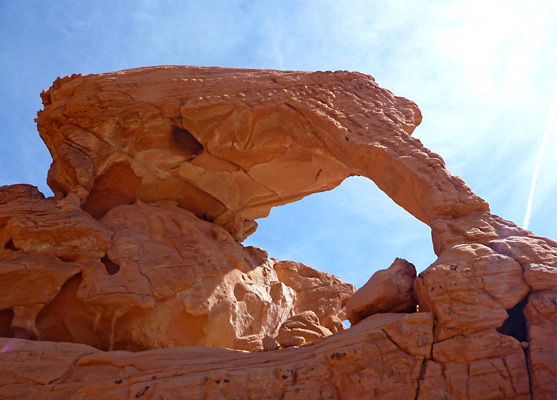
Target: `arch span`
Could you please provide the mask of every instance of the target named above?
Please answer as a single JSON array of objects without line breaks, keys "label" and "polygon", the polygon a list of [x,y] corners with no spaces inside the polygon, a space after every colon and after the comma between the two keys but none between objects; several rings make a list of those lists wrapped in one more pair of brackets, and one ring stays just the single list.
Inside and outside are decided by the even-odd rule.
[{"label": "arch span", "polygon": [[[129,162],[134,175],[142,181],[135,189],[135,198],[143,201],[172,200],[189,210],[226,228],[240,242],[255,230],[254,219],[265,217],[273,206],[290,203],[313,193],[332,189],[349,176],[358,175],[372,179],[388,196],[418,219],[428,224],[440,216],[459,217],[478,211],[488,211],[487,203],[472,193],[462,180],[450,174],[440,156],[430,151],[410,135],[421,120],[420,111],[414,103],[379,87],[371,76],[346,71],[328,72],[305,72],[164,66],[85,76],[77,75],[57,80],[44,97],[44,110],[39,113],[38,128],[55,159],[48,178],[52,188],[63,188],[66,195],[76,194],[82,203],[94,189],[97,178],[114,163]],[[176,146],[174,136],[177,131],[189,133],[199,152],[194,158]],[[73,150],[60,152],[61,147]]]}]

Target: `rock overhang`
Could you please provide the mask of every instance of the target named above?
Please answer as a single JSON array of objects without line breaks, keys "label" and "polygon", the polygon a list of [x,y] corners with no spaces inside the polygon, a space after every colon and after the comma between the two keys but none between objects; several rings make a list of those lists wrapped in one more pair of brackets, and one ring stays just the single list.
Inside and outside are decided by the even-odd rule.
[{"label": "rock overhang", "polygon": [[360,175],[370,178],[396,202],[424,222],[429,223],[434,216],[488,209],[487,204],[471,192],[459,178],[451,176],[440,157],[409,136],[421,121],[421,113],[414,103],[379,87],[370,76],[354,72],[308,72],[165,66],[86,76],[75,75],[57,80],[50,89],[42,94],[44,107],[37,119],[39,131],[54,158],[47,182],[58,196],[73,196],[86,210],[98,218],[115,205],[144,201],[170,200],[201,217],[221,225],[240,241],[255,230],[255,219],[265,217],[272,207],[292,202],[312,193],[333,189],[349,176]]}]

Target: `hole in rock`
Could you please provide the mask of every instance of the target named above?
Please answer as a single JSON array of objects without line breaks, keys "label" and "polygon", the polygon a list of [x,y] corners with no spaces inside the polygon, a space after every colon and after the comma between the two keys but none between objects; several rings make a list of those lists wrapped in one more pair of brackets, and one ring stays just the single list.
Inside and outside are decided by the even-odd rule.
[{"label": "hole in rock", "polygon": [[39,333],[40,340],[44,341],[69,342],[77,342],[89,345],[94,347],[101,348],[101,343],[96,328],[91,324],[95,319],[93,314],[78,300],[76,295],[82,280],[82,274],[77,274],[64,283],[59,293],[55,296],[53,300],[42,309],[37,316],[35,321],[35,325]]},{"label": "hole in rock", "polygon": [[13,241],[11,238],[5,245],[5,249],[11,250],[13,251],[17,251],[17,248],[14,246]]},{"label": "hole in rock", "polygon": [[0,310],[0,337],[10,338],[14,338],[30,340],[37,340],[37,336],[25,329],[17,327],[12,327],[13,317],[14,319],[14,314],[13,310],[9,309]]},{"label": "hole in rock", "polygon": [[501,327],[497,329],[498,332],[506,335],[511,336],[522,342],[527,340],[527,331],[526,318],[523,312],[528,300],[528,296],[520,302],[511,309],[507,310],[508,318],[504,322]]},{"label": "hole in rock", "polygon": [[64,254],[56,256],[62,261],[65,262],[74,262],[78,260],[79,259],[79,255],[77,254]]},{"label": "hole in rock", "polygon": [[196,155],[202,152],[204,148],[200,142],[186,129],[175,127],[173,131],[173,138],[175,143],[179,149],[192,155]]},{"label": "hole in rock", "polygon": [[3,309],[5,310],[0,310],[0,337],[12,337],[11,324],[13,320],[14,315],[13,310],[9,309]]},{"label": "hole in rock", "polygon": [[234,288],[234,294],[237,301],[243,301],[245,297],[246,293],[248,293],[248,292],[243,283],[237,283]]},{"label": "hole in rock", "polygon": [[117,206],[130,204],[135,201],[137,192],[141,186],[141,178],[135,175],[130,165],[126,160],[112,165],[105,171],[95,179],[94,185],[82,209],[90,214],[95,218],[99,219],[111,209]]},{"label": "hole in rock", "polygon": [[332,191],[313,194],[297,202],[273,208],[267,218],[257,220],[259,227],[243,244],[262,248],[268,252],[270,257],[301,262],[313,268],[331,273],[360,289],[377,270],[388,268],[397,257],[405,259],[415,265],[418,274],[438,258],[433,251],[430,228],[395,203],[370,180],[362,177],[350,177]]},{"label": "hole in rock", "polygon": [[120,266],[108,258],[108,256],[105,256],[101,258],[101,262],[105,265],[106,270],[109,275],[113,275],[119,272],[120,268]]}]

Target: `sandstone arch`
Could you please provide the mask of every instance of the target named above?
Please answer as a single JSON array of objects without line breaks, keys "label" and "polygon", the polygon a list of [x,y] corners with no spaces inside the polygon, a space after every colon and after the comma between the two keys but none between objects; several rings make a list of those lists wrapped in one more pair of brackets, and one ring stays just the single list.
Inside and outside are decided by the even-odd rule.
[{"label": "sandstone arch", "polygon": [[[223,226],[240,241],[254,229],[253,220],[267,215],[271,207],[297,200],[311,193],[332,189],[348,176],[359,175],[372,179],[387,195],[417,218],[430,226],[434,217],[445,216],[452,218],[478,211],[488,211],[488,204],[473,194],[460,178],[451,175],[438,155],[430,151],[410,135],[422,118],[416,104],[379,87],[370,76],[345,71],[308,73],[172,66],[145,68],[119,73],[70,77],[57,80],[44,98],[45,109],[39,113],[38,128],[54,159],[48,183],[55,189],[63,187],[64,194],[77,193],[84,202],[99,176],[107,186],[106,172],[115,164],[129,162],[142,183],[135,190],[136,198],[146,202],[163,199],[178,201],[181,206]],[[196,157],[192,159],[179,152],[174,142],[176,129],[189,133],[198,144]],[[59,152],[62,146],[69,146],[73,151]],[[201,206],[196,197],[204,198]],[[83,178],[85,168],[90,176]],[[62,164],[71,168],[57,168]]]}]

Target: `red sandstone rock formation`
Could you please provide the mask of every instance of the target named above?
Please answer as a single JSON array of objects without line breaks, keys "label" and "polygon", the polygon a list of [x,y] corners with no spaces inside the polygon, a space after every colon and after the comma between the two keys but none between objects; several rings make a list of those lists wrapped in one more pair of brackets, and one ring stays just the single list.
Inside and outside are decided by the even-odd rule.
[{"label": "red sandstone rock formation", "polygon": [[[557,397],[556,374],[557,242],[540,237],[490,213],[488,205],[446,169],[441,158],[409,135],[422,119],[415,104],[378,87],[371,76],[346,72],[309,73],[186,67],[155,67],[105,74],[62,78],[42,94],[44,108],[37,119],[39,131],[54,159],[47,179],[56,196],[48,199],[27,184],[0,187],[0,337],[0,398],[107,398],[214,398],[257,399],[264,398],[505,399],[551,399]],[[239,244],[256,228],[255,219],[266,216],[271,208],[335,186],[351,174],[369,177],[400,206],[431,227],[437,261],[416,278],[402,260],[375,277],[350,299],[355,288],[330,275],[294,262],[269,259],[264,251]],[[344,332],[347,301],[352,327]],[[419,312],[408,313],[418,299]]]},{"label": "red sandstone rock formation", "polygon": [[355,324],[369,316],[380,312],[384,313],[389,312],[415,312],[417,303],[413,291],[414,282],[416,277],[416,270],[414,265],[402,259],[397,258],[388,269],[377,271],[364,286],[354,293],[348,301],[346,305],[346,314],[351,324]]},{"label": "red sandstone rock formation", "polygon": [[0,219],[3,223],[0,265],[4,290],[0,302],[0,308],[12,311],[11,329],[29,337],[47,340],[84,343],[105,350],[138,350],[189,345],[235,348],[235,342],[241,337],[256,334],[276,336],[281,323],[294,314],[310,309],[319,310],[318,324],[322,324],[326,332],[337,327],[330,318],[344,318],[343,304],[353,291],[353,287],[330,275],[296,263],[269,259],[263,250],[239,245],[226,230],[168,202],[119,206],[112,209],[98,221],[82,210],[62,201],[43,199],[33,187],[17,186],[0,188],[0,192],[7,203],[0,205]]}]

